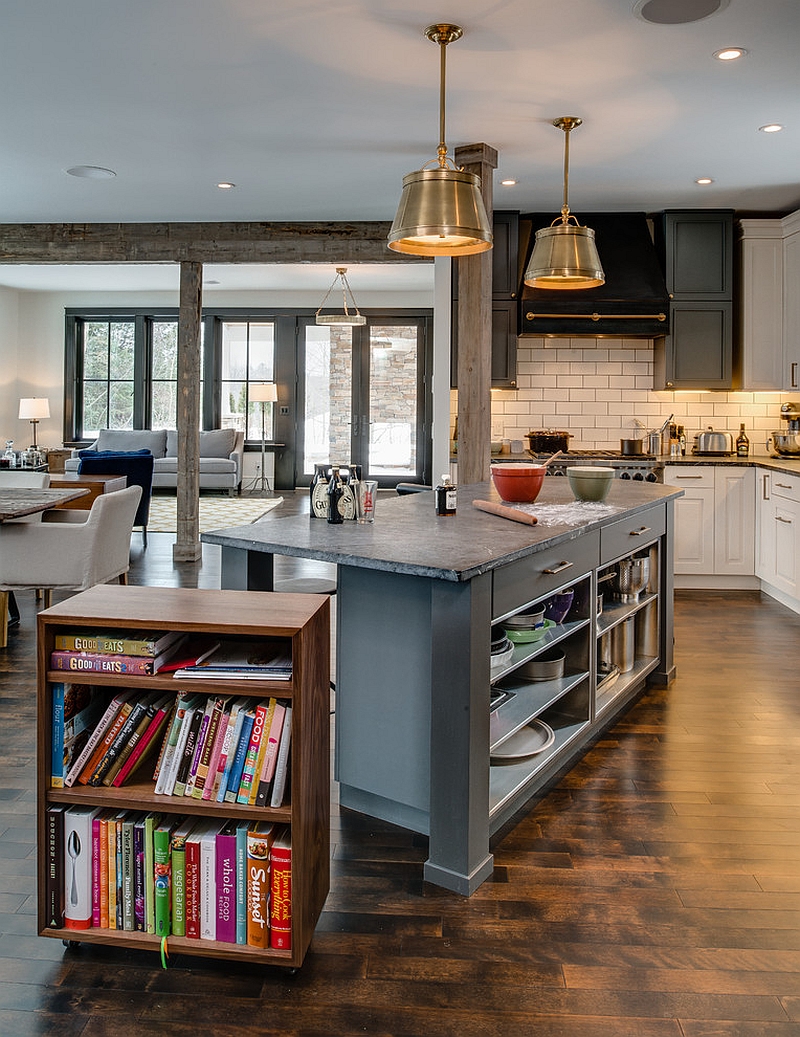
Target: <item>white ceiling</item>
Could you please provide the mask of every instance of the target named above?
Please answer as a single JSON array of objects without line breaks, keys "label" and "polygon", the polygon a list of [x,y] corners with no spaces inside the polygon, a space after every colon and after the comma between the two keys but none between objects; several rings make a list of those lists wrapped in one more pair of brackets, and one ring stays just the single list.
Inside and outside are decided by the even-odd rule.
[{"label": "white ceiling", "polygon": [[[447,142],[450,147],[484,141],[500,152],[494,187],[495,208],[559,211],[564,137],[550,122],[561,114],[579,115],[585,122],[571,137],[570,202],[574,211],[718,207],[781,215],[800,206],[800,6],[796,0],[724,0],[716,13],[687,25],[652,24],[638,14],[632,0],[420,0],[116,0],[0,2],[0,223],[218,221],[392,220],[404,174],[435,158],[438,137],[439,52],[422,34],[431,21],[456,21],[465,36],[447,49]],[[113,179],[80,179],[65,172],[78,164],[114,169]],[[732,44],[748,49],[746,58],[719,63],[712,52]],[[709,0],[657,0],[685,11],[695,11]],[[757,128],[772,121],[786,125],[783,133],[765,134]],[[693,183],[703,174],[715,178],[708,188]],[[53,268],[34,268],[50,278],[63,276]],[[226,192],[215,186],[222,179],[237,185]],[[515,177],[516,187],[499,186],[505,177]],[[319,268],[322,286],[333,277]]]}]

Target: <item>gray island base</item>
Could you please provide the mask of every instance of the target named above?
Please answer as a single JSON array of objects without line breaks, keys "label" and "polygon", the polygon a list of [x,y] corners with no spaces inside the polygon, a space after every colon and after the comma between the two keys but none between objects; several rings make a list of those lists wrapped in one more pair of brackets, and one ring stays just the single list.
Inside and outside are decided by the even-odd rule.
[{"label": "gray island base", "polygon": [[[537,503],[524,507],[538,517],[538,525],[524,525],[473,508],[473,499],[500,501],[491,483],[459,487],[457,515],[437,519],[430,493],[382,498],[373,524],[332,524],[307,516],[290,516],[204,533],[201,540],[221,546],[223,588],[272,590],[274,554],[322,560],[337,564],[335,773],[342,805],[429,836],[429,856],[423,871],[427,881],[468,896],[493,872],[490,838],[579,753],[650,682],[668,683],[674,675],[672,648],[672,501],[683,492],[670,487],[616,480],[604,505],[575,503],[565,479],[548,478]],[[510,659],[492,664],[490,631],[508,617],[563,590],[573,592],[573,604],[562,623],[550,623],[539,640],[515,644]],[[635,600],[615,601],[607,590],[624,561],[647,558],[648,583]],[[553,649],[564,651],[564,674],[539,682],[526,677],[526,665]],[[550,731],[547,746],[526,748],[526,740]]]}]

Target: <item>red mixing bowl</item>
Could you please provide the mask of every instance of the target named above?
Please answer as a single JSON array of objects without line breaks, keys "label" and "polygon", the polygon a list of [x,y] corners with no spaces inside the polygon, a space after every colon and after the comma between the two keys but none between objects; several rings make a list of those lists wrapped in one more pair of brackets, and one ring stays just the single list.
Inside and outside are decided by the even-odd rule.
[{"label": "red mixing bowl", "polygon": [[546,473],[546,467],[542,465],[517,463],[491,465],[491,475],[497,491],[505,502],[514,503],[530,503],[535,501],[541,489]]}]

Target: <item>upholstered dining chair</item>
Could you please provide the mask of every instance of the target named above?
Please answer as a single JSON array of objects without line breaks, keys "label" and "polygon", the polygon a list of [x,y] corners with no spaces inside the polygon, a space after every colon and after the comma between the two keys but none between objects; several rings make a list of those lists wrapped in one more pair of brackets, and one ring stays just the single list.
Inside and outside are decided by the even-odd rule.
[{"label": "upholstered dining chair", "polygon": [[78,474],[126,475],[127,479],[127,487],[137,485],[141,487],[142,493],[133,526],[142,527],[143,545],[147,547],[147,527],[149,516],[155,458],[149,449],[138,451],[81,451]]},{"label": "upholstered dining chair", "polygon": [[[0,490],[4,487],[36,489],[47,489],[50,485],[50,474],[45,472],[23,471],[0,469]],[[20,616],[19,611],[13,592],[9,592],[7,607],[8,624],[18,624]],[[31,515],[9,520],[14,523],[41,522],[42,511]]]},{"label": "upholstered dining chair", "polygon": [[129,565],[130,543],[134,519],[141,496],[141,487],[135,486],[96,497],[88,513],[72,509],[48,513],[42,522],[22,524],[7,523],[0,525],[0,648],[7,644],[8,593],[14,590],[31,589],[42,591],[44,607],[50,607],[53,589],[77,591],[116,579],[126,584]]}]

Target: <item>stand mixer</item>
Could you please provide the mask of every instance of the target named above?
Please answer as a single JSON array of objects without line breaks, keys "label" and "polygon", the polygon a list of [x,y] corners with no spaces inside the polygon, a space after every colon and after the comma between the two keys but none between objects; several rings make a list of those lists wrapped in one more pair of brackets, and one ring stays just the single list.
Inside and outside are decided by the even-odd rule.
[{"label": "stand mixer", "polygon": [[787,431],[772,431],[767,441],[767,450],[772,443],[771,456],[784,457],[800,457],[800,407],[794,403],[788,402],[781,405],[780,414],[781,418],[787,422]]}]

